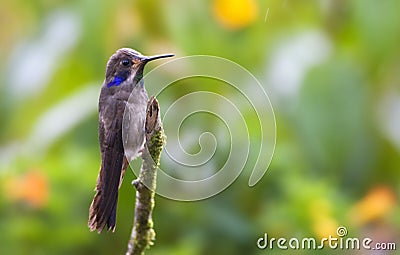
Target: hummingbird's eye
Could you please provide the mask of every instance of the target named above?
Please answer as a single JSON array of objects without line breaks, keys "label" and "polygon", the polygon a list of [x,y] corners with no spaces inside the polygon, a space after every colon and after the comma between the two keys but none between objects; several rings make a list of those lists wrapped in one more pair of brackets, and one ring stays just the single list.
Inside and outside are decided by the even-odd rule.
[{"label": "hummingbird's eye", "polygon": [[129,66],[130,62],[128,59],[123,59],[121,62],[123,66]]}]

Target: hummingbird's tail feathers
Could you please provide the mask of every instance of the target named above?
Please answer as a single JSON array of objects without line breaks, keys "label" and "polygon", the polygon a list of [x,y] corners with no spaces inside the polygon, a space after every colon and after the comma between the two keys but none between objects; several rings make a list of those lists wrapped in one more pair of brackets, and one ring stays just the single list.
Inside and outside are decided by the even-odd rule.
[{"label": "hummingbird's tail feathers", "polygon": [[[104,172],[103,167],[101,167],[97,182],[96,189],[95,188],[96,193],[90,206],[89,213],[88,228],[89,226],[90,231],[96,231],[100,234],[107,225],[107,231],[113,231],[114,233],[116,222],[116,209],[118,193],[116,197],[111,194],[107,195],[108,189],[106,190],[101,188],[101,184],[104,179]],[[110,201],[110,197],[115,197],[114,202]]]},{"label": "hummingbird's tail feathers", "polygon": [[91,231],[97,230],[100,234],[106,226],[108,231],[114,231],[116,223],[116,211],[118,196],[118,192],[122,178],[121,176],[123,165],[126,168],[124,161],[124,152],[122,140],[121,124],[114,120],[114,129],[118,132],[110,132],[107,141],[108,145],[103,152],[102,159],[102,163],[96,187],[96,193],[89,210],[89,217],[88,226]]}]

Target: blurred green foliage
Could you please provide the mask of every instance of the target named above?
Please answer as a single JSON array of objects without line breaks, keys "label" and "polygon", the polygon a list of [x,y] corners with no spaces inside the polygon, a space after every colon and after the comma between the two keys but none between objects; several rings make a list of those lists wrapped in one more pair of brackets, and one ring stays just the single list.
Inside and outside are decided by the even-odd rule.
[{"label": "blurred green foliage", "polygon": [[[395,0],[380,1],[360,0],[294,1],[282,0],[252,1],[248,0],[170,1],[147,0],[129,1],[76,1],[17,0],[0,2],[0,115],[0,254],[124,254],[133,221],[134,190],[130,183],[134,176],[128,171],[120,191],[116,233],[91,234],[87,227],[88,208],[92,197],[100,161],[97,137],[97,99],[108,57],[119,47],[132,47],[146,54],[175,52],[178,57],[195,54],[206,54],[229,58],[251,71],[262,83],[273,103],[277,122],[277,139],[275,155],[267,173],[255,187],[247,187],[250,167],[227,190],[209,199],[197,202],[177,202],[157,196],[154,217],[157,240],[147,254],[284,254],[288,251],[258,249],[255,242],[266,233],[273,237],[324,237],[335,234],[338,226],[346,226],[351,237],[369,237],[384,241],[396,241],[400,247],[400,209],[398,199],[400,192],[400,55],[400,2]],[[179,87],[171,86],[165,95],[172,98],[185,92]],[[347,251],[325,249],[313,252],[320,254],[343,254]],[[199,129],[207,129],[212,123],[198,121]],[[227,153],[223,151],[216,160],[223,163]],[[311,252],[298,250],[289,254],[307,254]],[[187,83],[197,86],[196,79]]]}]

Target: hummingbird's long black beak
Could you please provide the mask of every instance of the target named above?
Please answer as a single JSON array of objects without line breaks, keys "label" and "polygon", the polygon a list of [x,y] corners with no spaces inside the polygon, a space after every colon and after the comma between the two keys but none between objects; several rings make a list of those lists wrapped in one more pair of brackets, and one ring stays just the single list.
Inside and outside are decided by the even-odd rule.
[{"label": "hummingbird's long black beak", "polygon": [[147,63],[147,62],[162,58],[174,57],[173,56],[175,55],[173,54],[161,54],[159,55],[147,56],[142,60]]},{"label": "hummingbird's long black beak", "polygon": [[143,75],[144,68],[147,63],[154,60],[162,58],[172,57],[175,55],[173,54],[159,54],[161,55],[145,56],[141,56],[140,59],[140,63],[138,68],[136,72],[135,73],[135,80],[139,81],[140,80],[142,79]]}]

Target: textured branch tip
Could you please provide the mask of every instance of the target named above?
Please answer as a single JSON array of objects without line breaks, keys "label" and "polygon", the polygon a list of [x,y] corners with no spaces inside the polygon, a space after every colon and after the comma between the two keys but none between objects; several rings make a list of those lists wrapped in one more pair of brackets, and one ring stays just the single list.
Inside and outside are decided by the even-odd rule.
[{"label": "textured branch tip", "polygon": [[165,138],[162,127],[159,105],[154,95],[149,101],[147,107],[146,121],[145,126],[146,140],[142,154],[142,165],[137,179],[132,182],[132,183],[136,189],[136,196],[135,211],[133,227],[127,250],[126,255],[135,255],[144,254],[145,250],[150,247],[155,239],[155,233],[153,228],[152,213],[155,204],[154,197],[154,193],[156,186],[156,182],[157,166],[159,165],[160,155],[165,143]]}]

